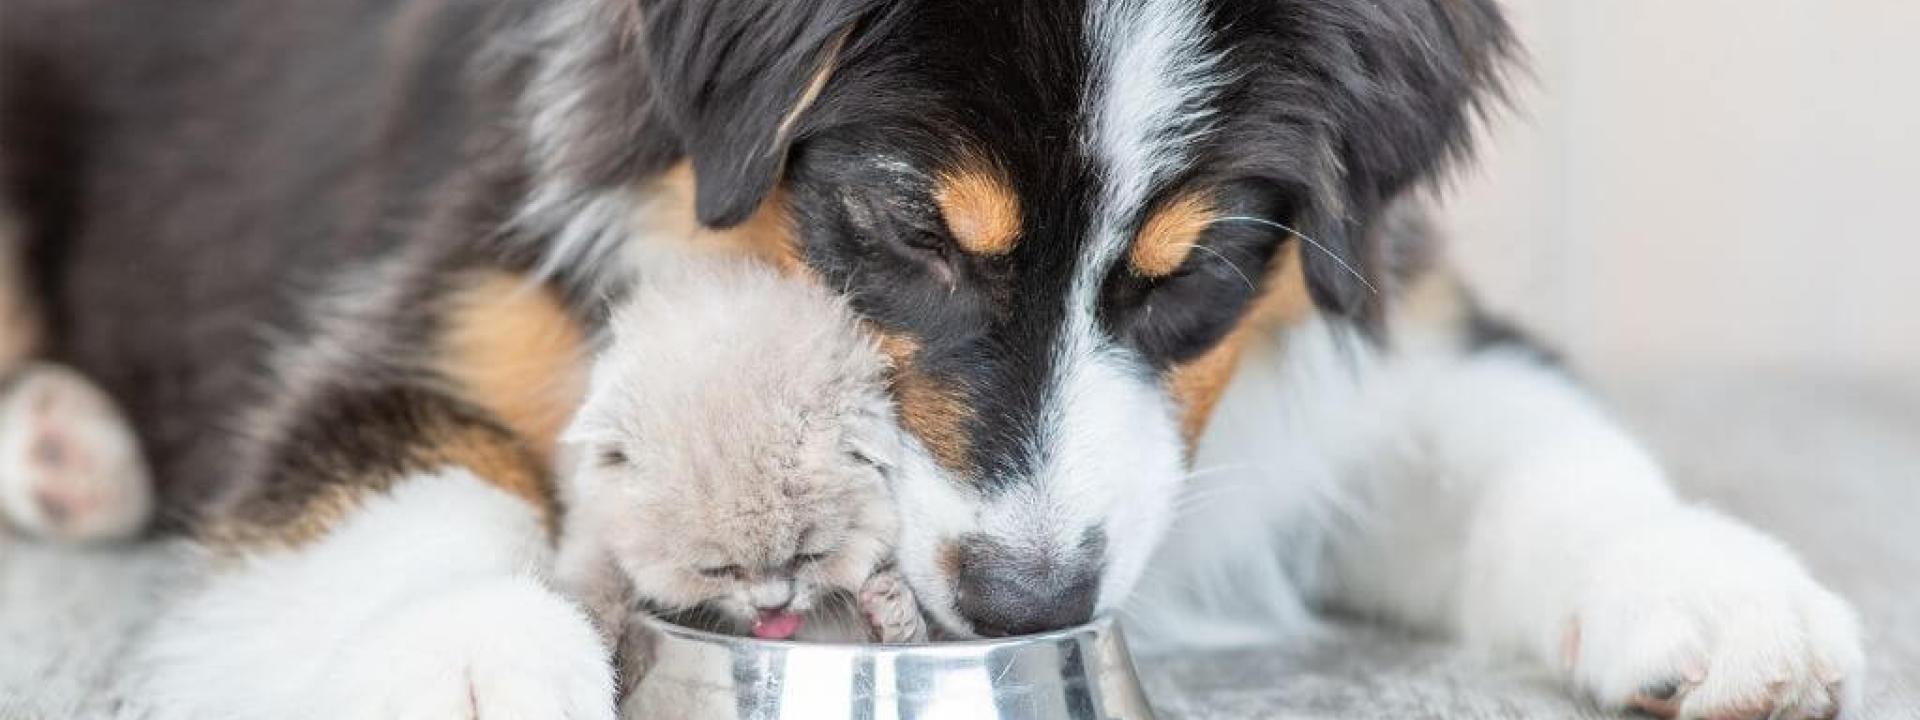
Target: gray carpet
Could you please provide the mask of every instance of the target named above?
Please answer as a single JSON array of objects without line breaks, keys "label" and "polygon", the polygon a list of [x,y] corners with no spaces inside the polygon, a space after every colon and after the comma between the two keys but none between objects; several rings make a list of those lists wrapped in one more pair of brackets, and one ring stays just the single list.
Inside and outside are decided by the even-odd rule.
[{"label": "gray carpet", "polygon": [[[1920,520],[1920,391],[1887,384],[1753,376],[1737,381],[1668,376],[1656,382],[1618,383],[1607,392],[1622,413],[1671,465],[1677,481],[1691,494],[1765,527],[1799,549],[1816,574],[1854,602],[1865,621],[1873,670],[1860,718],[1920,718]],[[1246,719],[1287,718],[1576,718],[1605,716],[1565,698],[1550,679],[1521,667],[1465,656],[1443,644],[1364,625],[1337,622],[1321,637],[1305,638],[1291,646],[1205,655],[1140,658],[1150,693],[1164,718]],[[170,562],[160,548],[140,547],[85,551],[0,543],[0,720],[90,717],[105,712],[113,699],[88,694],[107,680],[123,640],[139,622]]]}]

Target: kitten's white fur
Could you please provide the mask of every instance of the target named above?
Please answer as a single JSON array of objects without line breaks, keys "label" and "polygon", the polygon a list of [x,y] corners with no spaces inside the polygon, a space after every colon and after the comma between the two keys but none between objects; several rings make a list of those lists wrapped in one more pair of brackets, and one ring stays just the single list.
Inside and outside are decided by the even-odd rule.
[{"label": "kitten's white fur", "polygon": [[[842,299],[826,290],[752,263],[694,263],[644,278],[613,314],[610,343],[599,353],[587,398],[565,436],[574,469],[560,483],[567,516],[557,571],[616,639],[636,596],[659,609],[717,611],[720,623],[744,632],[758,608],[781,605],[799,613],[843,611],[847,618],[810,616],[799,637],[818,640],[864,640],[869,633],[853,607],[818,606],[833,589],[857,594],[891,553],[898,526],[883,472],[896,468],[904,439],[895,423],[886,383],[886,362]],[[744,580],[702,577],[697,569],[733,565],[752,575]],[[800,554],[825,555],[817,561],[787,565]]]}]

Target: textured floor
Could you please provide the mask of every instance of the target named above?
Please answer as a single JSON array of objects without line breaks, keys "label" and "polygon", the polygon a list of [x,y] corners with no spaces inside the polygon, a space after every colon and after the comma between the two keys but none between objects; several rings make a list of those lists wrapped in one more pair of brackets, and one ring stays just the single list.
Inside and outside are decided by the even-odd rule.
[{"label": "textured floor", "polygon": [[[1800,551],[1817,575],[1855,603],[1865,621],[1873,670],[1860,718],[1920,718],[1920,524],[1911,517],[1920,512],[1920,393],[1880,384],[1817,381],[1794,377],[1717,381],[1668,375],[1655,383],[1622,383],[1608,392],[1624,415],[1670,464],[1677,482],[1689,493],[1769,529]],[[1140,658],[1150,693],[1164,718],[1244,719],[1293,718],[1565,718],[1606,717],[1566,699],[1549,679],[1522,668],[1464,656],[1444,645],[1365,626],[1339,625],[1322,637],[1303,639],[1294,646],[1200,656]],[[74,552],[0,542],[0,720],[82,717],[98,714],[111,699],[87,696],[107,678],[122,641],[141,618],[169,561],[157,547]]]}]

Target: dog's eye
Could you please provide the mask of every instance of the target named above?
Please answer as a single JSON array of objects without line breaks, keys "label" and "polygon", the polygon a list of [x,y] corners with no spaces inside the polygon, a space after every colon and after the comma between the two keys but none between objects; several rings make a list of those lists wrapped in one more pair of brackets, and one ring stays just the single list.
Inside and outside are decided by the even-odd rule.
[{"label": "dog's eye", "polygon": [[915,227],[902,228],[899,237],[900,243],[908,248],[918,251],[930,253],[944,258],[948,252],[950,243],[943,237],[933,232]]},{"label": "dog's eye", "polygon": [[1183,362],[1203,353],[1224,337],[1261,290],[1265,266],[1272,253],[1271,248],[1244,248],[1225,246],[1194,255],[1179,271],[1152,282],[1142,290],[1139,304],[1125,314],[1124,336],[1146,355],[1162,362]]},{"label": "dog's eye", "polygon": [[701,575],[710,579],[723,580],[743,580],[746,574],[745,569],[739,565],[723,565],[725,566],[703,567],[698,571]]},{"label": "dog's eye", "polygon": [[1169,272],[1157,277],[1117,272],[1108,289],[1106,309],[1120,334],[1133,346],[1155,362],[1165,365],[1189,361],[1210,349],[1225,336],[1264,289],[1268,268],[1287,236],[1281,224],[1263,218],[1292,216],[1287,194],[1262,183],[1244,182],[1222,185],[1210,194],[1214,217]]},{"label": "dog's eye", "polygon": [[930,231],[910,227],[902,229],[896,236],[896,244],[901,248],[900,253],[919,263],[943,285],[951,285],[955,279],[955,253],[952,243],[945,237]]}]

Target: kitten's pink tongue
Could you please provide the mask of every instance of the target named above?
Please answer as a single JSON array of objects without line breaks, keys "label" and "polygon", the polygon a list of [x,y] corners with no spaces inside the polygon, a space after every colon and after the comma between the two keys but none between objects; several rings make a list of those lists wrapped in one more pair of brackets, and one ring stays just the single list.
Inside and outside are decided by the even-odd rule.
[{"label": "kitten's pink tongue", "polygon": [[790,638],[796,633],[802,624],[802,618],[799,614],[788,611],[761,612],[752,626],[752,636],[762,639],[781,640]]}]

